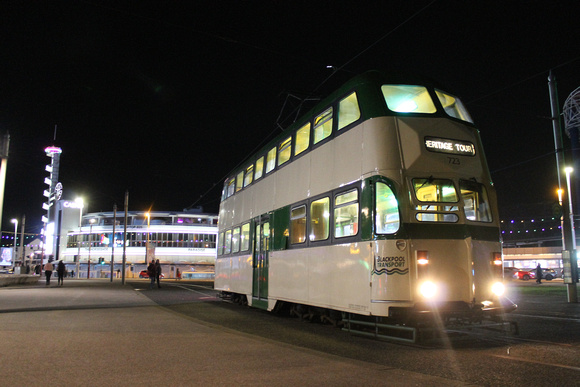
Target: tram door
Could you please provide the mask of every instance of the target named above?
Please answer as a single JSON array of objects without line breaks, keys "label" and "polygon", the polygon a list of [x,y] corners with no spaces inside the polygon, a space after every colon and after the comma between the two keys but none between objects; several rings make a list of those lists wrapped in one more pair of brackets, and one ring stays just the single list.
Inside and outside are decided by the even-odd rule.
[{"label": "tram door", "polygon": [[269,265],[268,256],[270,245],[270,235],[269,216],[264,216],[255,219],[254,236],[254,245],[255,247],[253,255],[253,282],[252,297],[259,299],[267,299],[268,295],[268,269]]}]

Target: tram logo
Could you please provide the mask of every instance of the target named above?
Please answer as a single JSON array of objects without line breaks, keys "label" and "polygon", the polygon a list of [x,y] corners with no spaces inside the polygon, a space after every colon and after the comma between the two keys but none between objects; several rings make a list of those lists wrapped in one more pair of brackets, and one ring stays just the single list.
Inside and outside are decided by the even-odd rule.
[{"label": "tram logo", "polygon": [[373,274],[378,275],[384,274],[389,275],[393,275],[397,274],[401,275],[405,275],[409,273],[409,269],[406,263],[406,258],[403,256],[383,256],[376,255],[374,261]]}]

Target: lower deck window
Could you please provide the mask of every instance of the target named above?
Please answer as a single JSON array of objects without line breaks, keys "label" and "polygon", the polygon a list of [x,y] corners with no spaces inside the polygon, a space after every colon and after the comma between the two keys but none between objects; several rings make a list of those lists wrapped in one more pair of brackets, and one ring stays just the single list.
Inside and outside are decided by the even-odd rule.
[{"label": "lower deck window", "polygon": [[375,230],[377,234],[392,234],[398,231],[400,226],[400,222],[397,199],[391,188],[386,184],[382,182],[376,182],[376,191],[375,206],[376,210],[375,221]]},{"label": "lower deck window", "polygon": [[319,241],[328,239],[329,235],[329,215],[330,199],[326,197],[312,202],[310,206],[310,235],[309,237],[310,241]]}]

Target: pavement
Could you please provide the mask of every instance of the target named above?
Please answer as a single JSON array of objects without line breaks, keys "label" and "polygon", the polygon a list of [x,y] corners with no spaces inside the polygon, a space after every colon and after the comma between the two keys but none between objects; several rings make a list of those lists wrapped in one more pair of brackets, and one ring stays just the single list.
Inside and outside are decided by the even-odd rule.
[{"label": "pavement", "polygon": [[35,285],[24,285],[0,288],[0,363],[2,367],[1,386],[98,386],[113,385],[230,386],[234,383],[239,386],[349,386],[370,384],[396,386],[457,386],[464,385],[456,381],[345,358],[238,332],[172,312],[159,306],[133,287],[115,282],[91,279],[87,280],[66,280],[64,287],[46,286],[43,279]]}]

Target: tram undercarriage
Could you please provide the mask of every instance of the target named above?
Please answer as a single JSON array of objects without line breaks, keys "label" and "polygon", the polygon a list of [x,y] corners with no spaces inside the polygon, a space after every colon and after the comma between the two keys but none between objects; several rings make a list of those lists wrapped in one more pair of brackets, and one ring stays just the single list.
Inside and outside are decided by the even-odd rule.
[{"label": "tram undercarriage", "polygon": [[[517,323],[505,319],[505,314],[517,309],[517,305],[509,303],[495,307],[486,307],[481,304],[467,304],[463,302],[455,302],[436,306],[418,303],[412,308],[390,308],[389,317],[363,315],[324,308],[282,301],[277,301],[273,313],[284,314],[305,321],[332,325],[352,334],[370,337],[381,340],[409,343],[417,343],[439,338],[451,332],[456,333],[464,332],[485,331],[503,335],[516,335],[520,332]],[[246,295],[226,292],[221,292],[220,299],[244,306],[249,304]]]}]

